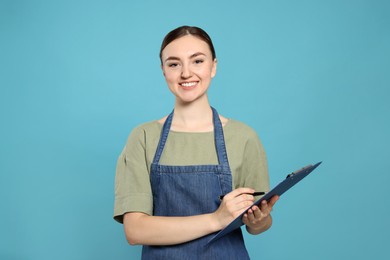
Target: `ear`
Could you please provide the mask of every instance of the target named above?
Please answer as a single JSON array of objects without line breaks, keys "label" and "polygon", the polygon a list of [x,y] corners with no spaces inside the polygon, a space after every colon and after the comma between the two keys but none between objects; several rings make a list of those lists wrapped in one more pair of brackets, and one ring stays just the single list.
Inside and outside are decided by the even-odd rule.
[{"label": "ear", "polygon": [[213,62],[211,74],[211,78],[214,78],[216,74],[217,70],[217,59],[215,58]]}]

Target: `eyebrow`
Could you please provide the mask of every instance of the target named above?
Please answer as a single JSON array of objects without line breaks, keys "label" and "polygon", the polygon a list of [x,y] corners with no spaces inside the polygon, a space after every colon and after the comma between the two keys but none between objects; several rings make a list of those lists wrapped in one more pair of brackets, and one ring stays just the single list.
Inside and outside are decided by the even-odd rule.
[{"label": "eyebrow", "polygon": [[[191,59],[193,58],[201,55],[205,56],[207,55],[201,52],[197,52],[191,55],[190,56],[189,58]],[[166,60],[165,58],[165,62],[171,60],[180,60],[180,58],[173,56],[168,57]]]}]

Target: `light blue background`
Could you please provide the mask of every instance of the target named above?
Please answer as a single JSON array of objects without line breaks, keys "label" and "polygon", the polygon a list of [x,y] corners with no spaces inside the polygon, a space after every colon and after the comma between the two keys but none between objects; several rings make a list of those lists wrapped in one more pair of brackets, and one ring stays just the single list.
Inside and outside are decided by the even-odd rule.
[{"label": "light blue background", "polygon": [[282,198],[273,213],[274,225],[271,230],[259,236],[245,236],[252,259],[387,259],[390,236],[388,188],[389,181],[390,85],[390,6],[389,1],[354,0],[206,1],[43,1],[0,0],[0,7],[0,175],[0,259],[138,259],[141,247],[127,246],[121,226],[112,220],[114,179],[116,160],[132,128],[141,123],[162,117],[172,109],[174,99],[165,84],[159,65],[158,54],[161,40],[168,31],[183,24],[196,25],[205,29],[213,38],[219,61],[217,75],[209,92],[212,104],[225,116],[243,121],[257,130],[268,153],[271,184],[275,185],[290,172],[302,166],[322,160],[323,164],[311,175]]}]

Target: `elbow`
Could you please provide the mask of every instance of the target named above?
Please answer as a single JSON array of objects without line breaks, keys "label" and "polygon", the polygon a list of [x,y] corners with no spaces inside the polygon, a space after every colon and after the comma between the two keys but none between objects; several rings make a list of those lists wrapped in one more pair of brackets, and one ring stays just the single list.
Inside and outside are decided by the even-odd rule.
[{"label": "elbow", "polygon": [[127,230],[125,231],[126,235],[126,239],[129,245],[135,246],[136,245],[141,245],[141,241],[139,240],[139,236],[134,232]]},{"label": "elbow", "polygon": [[127,241],[129,245],[133,246],[137,245],[141,245],[140,244],[135,238],[128,236],[126,236]]},{"label": "elbow", "polygon": [[129,213],[124,216],[124,230],[126,238],[128,244],[133,246],[136,245],[143,245],[145,241],[143,240],[144,238],[145,230],[142,229],[142,220],[143,214],[137,213]]}]

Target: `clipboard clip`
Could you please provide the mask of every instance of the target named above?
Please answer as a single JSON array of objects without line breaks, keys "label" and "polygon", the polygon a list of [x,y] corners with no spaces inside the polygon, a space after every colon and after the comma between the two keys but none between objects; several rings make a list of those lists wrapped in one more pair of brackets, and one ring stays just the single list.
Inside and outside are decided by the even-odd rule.
[{"label": "clipboard clip", "polygon": [[302,168],[291,173],[286,176],[286,179],[292,177],[296,174],[306,170],[307,169],[312,167],[313,165],[311,164],[309,165],[308,165]]}]

